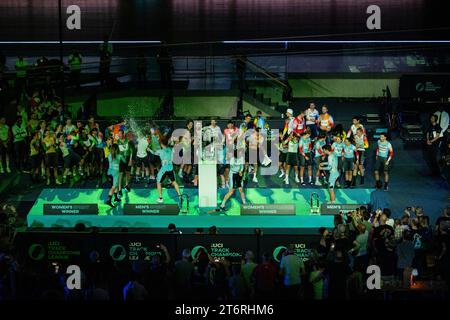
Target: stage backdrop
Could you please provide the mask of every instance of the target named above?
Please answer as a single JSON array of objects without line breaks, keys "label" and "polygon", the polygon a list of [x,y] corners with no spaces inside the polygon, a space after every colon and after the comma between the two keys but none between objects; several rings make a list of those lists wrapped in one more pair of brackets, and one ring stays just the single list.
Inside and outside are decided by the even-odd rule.
[{"label": "stage backdrop", "polygon": [[[450,23],[442,0],[362,0],[358,1],[350,0],[75,0],[62,0],[64,24],[67,17],[66,10],[70,5],[78,5],[81,9],[81,30],[71,31],[65,30],[64,34],[65,40],[101,40],[105,33],[113,40],[166,40],[172,42],[186,42],[246,39],[291,38],[301,38],[307,36],[323,39],[332,38],[341,35],[346,39],[356,35],[363,39],[436,38],[448,37],[448,29],[420,32],[413,29],[448,28]],[[58,40],[58,0],[1,0],[0,5],[0,41],[23,41]],[[381,9],[381,30],[369,31],[366,26],[366,21],[369,15],[366,11],[369,5],[377,4]],[[400,30],[411,30],[405,33]]]}]

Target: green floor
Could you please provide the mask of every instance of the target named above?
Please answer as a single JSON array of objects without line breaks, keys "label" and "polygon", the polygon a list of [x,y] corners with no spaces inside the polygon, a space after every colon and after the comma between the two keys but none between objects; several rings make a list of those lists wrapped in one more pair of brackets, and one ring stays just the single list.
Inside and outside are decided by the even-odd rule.
[{"label": "green floor", "polygon": [[[121,205],[115,208],[111,208],[104,203],[108,190],[104,189],[44,189],[41,193],[27,216],[28,227],[72,227],[81,222],[88,226],[111,227],[165,228],[170,223],[174,223],[181,228],[208,227],[212,225],[224,228],[313,228],[332,225],[332,216],[310,215],[310,199],[311,193],[316,192],[319,196],[321,203],[328,201],[328,195],[326,189],[264,189],[254,188],[246,190],[246,197],[251,204],[296,204],[296,216],[240,216],[240,199],[232,198],[227,206],[228,209],[225,214],[207,214],[207,209],[198,207],[197,189],[186,189],[181,191],[189,196],[190,201],[189,212],[183,215],[155,216],[137,216],[123,215],[122,208],[123,203],[138,204],[149,204],[156,203],[157,193],[155,189],[136,189],[124,193]],[[43,215],[43,205],[48,203],[55,204],[82,204],[98,203],[99,215],[83,215],[73,216]],[[356,204],[368,203],[371,189],[353,189],[349,190],[336,190],[337,203]],[[165,203],[179,203],[175,190],[164,190]],[[218,199],[222,198],[226,190],[219,190]]]}]

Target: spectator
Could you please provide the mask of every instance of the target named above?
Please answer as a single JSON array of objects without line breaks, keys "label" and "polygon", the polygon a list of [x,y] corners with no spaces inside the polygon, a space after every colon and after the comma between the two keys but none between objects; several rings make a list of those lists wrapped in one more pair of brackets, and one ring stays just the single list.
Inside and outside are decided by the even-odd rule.
[{"label": "spectator", "polygon": [[294,254],[293,248],[288,248],[285,253],[281,260],[280,265],[280,274],[283,278],[283,283],[284,287],[283,289],[284,293],[284,297],[290,299],[295,299],[299,297],[299,293],[301,282],[301,278],[305,273],[305,267],[303,262],[301,258]]},{"label": "spectator", "polygon": [[5,117],[0,117],[0,174],[7,172],[7,173],[11,173],[10,166],[10,156],[11,138],[11,134],[9,126],[6,124],[6,120]]},{"label": "spectator", "polygon": [[194,271],[194,266],[191,260],[191,253],[189,249],[184,249],[182,253],[182,259],[175,262],[174,267],[174,278],[176,294],[177,298],[183,298],[190,297],[191,291],[192,290],[191,286],[191,282],[193,277]]},{"label": "spectator", "polygon": [[412,272],[413,261],[415,254],[414,245],[412,239],[412,233],[409,231],[404,231],[402,237],[402,238],[396,249],[396,253],[398,258],[397,261],[397,273],[399,277],[402,281],[403,286],[409,286],[411,272]]},{"label": "spectator", "polygon": [[135,301],[146,300],[149,298],[149,294],[147,290],[141,283],[138,276],[134,273],[130,274],[130,279],[123,289],[123,300],[128,301]]},{"label": "spectator", "polygon": [[22,117],[18,117],[12,129],[13,140],[14,154],[16,169],[19,173],[25,172],[25,168],[27,155],[26,149],[27,150],[26,138],[28,137],[27,129],[26,128],[26,124],[22,121]]},{"label": "spectator", "polygon": [[274,298],[276,293],[277,277],[277,269],[275,265],[271,260],[270,254],[264,253],[262,257],[262,263],[255,267],[252,275],[255,289],[255,299],[267,299]]},{"label": "spectator", "polygon": [[323,262],[319,262],[318,264],[314,266],[314,270],[310,273],[309,280],[309,281],[312,285],[313,289],[313,299],[316,300],[322,300],[326,298],[326,287],[327,277],[325,271],[325,265]]},{"label": "spectator", "polygon": [[351,272],[346,254],[340,250],[333,250],[331,254],[331,259],[328,265],[327,269],[329,282],[328,283],[328,295],[329,299],[334,300],[339,300],[344,299],[347,295],[347,280]]},{"label": "spectator", "polygon": [[242,266],[241,271],[240,271],[244,280],[245,290],[247,297],[253,296],[254,292],[254,285],[252,275],[257,265],[254,261],[254,256],[253,252],[249,250],[245,254],[245,262]]},{"label": "spectator", "polygon": [[246,281],[241,271],[242,271],[241,266],[236,264],[231,267],[232,271],[232,275],[230,278],[228,283],[230,291],[231,298],[234,300],[243,300],[247,298],[248,298]]}]

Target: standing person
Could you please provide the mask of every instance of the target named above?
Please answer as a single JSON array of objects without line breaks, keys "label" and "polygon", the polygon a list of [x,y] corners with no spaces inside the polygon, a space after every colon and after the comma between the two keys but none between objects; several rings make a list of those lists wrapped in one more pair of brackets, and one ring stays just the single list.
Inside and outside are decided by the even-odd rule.
[{"label": "standing person", "polygon": [[251,114],[248,113],[245,115],[244,122],[242,122],[239,128],[240,134],[242,134],[246,132],[247,130],[254,129],[254,124],[255,123],[251,122],[251,118],[252,118]]},{"label": "standing person", "polygon": [[[7,174],[11,172],[10,167],[10,150],[11,134],[9,126],[6,124],[6,120],[5,117],[1,117],[0,120],[0,173],[4,173],[6,169]],[[4,162],[5,166],[2,166]]]},{"label": "standing person", "polygon": [[246,204],[246,199],[245,194],[243,188],[243,183],[244,161],[243,156],[239,154],[239,153],[236,149],[233,156],[229,159],[230,165],[229,184],[230,188],[226,195],[225,195],[219,208],[220,211],[225,211],[226,204],[230,197],[234,194],[236,189],[239,191],[241,198],[243,204]]},{"label": "standing person", "polygon": [[319,117],[318,121],[320,130],[320,132],[324,133],[327,137],[327,143],[328,143],[330,139],[330,135],[331,131],[334,126],[334,122],[333,118],[328,112],[328,106],[323,104],[322,109],[322,113]]},{"label": "standing person", "polygon": [[39,131],[35,131],[31,141],[30,144],[30,149],[31,171],[31,181],[34,182],[38,182],[39,180],[39,171],[41,167],[41,163],[42,159],[41,154],[41,140]]},{"label": "standing person", "polygon": [[[341,174],[342,174],[343,166],[343,157],[342,159],[343,151],[345,145],[340,135],[334,137],[334,141],[332,145],[331,146],[333,153],[337,156],[338,162],[338,169],[340,173]],[[336,182],[336,186],[339,187],[340,187],[340,185],[339,180],[343,179],[341,178]]]},{"label": "standing person", "polygon": [[378,210],[375,217],[373,224],[376,226],[373,231],[372,242],[372,246],[373,246],[377,264],[381,270],[381,276],[390,276],[394,275],[397,267],[396,264],[396,253],[395,255],[396,247],[395,232],[394,228],[387,223],[389,219],[388,215],[383,211]]},{"label": "standing person", "polygon": [[[189,178],[193,169],[195,156],[194,139],[194,124],[193,120],[189,119],[186,122],[186,126],[185,128],[186,132],[182,139],[183,148],[183,152],[190,152],[190,160],[187,164],[183,162],[180,168],[179,175],[184,181],[186,183],[190,182]],[[224,130],[227,132],[228,128]],[[226,135],[227,139],[229,137]],[[230,124],[227,126],[230,127]]]},{"label": "standing person", "polygon": [[172,185],[175,189],[179,197],[181,198],[181,194],[179,186],[175,179],[175,175],[173,169],[173,148],[169,144],[169,140],[166,136],[160,135],[159,141],[161,149],[156,151],[150,150],[150,152],[158,156],[161,160],[161,167],[156,178],[159,197],[157,201],[159,203],[163,203],[162,187],[162,183],[166,177],[167,177]]},{"label": "standing person", "polygon": [[298,298],[301,282],[301,278],[305,273],[305,267],[303,262],[301,258],[295,254],[292,248],[288,248],[285,253],[281,260],[280,265],[280,274],[283,278],[284,292],[284,297],[288,299],[294,299]]},{"label": "standing person", "polygon": [[105,151],[106,143],[104,139],[103,133],[98,130],[95,126],[91,131],[92,132],[93,144],[94,146],[93,151],[94,167],[96,171],[96,175],[98,179],[97,186],[99,187],[103,180],[103,176],[105,164]]},{"label": "standing person", "polygon": [[300,181],[302,186],[305,186],[306,184],[304,181],[304,175],[305,167],[307,167],[308,173],[308,183],[313,185],[312,174],[312,144],[310,136],[310,132],[311,131],[307,130],[303,132],[299,141],[300,164]]},{"label": "standing person", "polygon": [[322,149],[326,144],[325,139],[326,139],[325,135],[321,134],[320,134],[314,144],[313,150],[314,154],[314,158],[315,172],[316,178],[315,185],[318,186],[322,186],[320,179],[321,172],[320,168],[320,164],[321,162],[325,157],[324,153]]},{"label": "standing person", "polygon": [[279,150],[279,169],[281,172],[279,176],[279,178],[283,178],[285,174],[285,166],[288,150],[287,144],[283,137],[283,132],[281,131],[279,131],[279,142],[278,146]]},{"label": "standing person", "polygon": [[303,112],[300,112],[297,116],[293,121],[293,131],[295,135],[299,138],[301,137],[303,133],[307,130],[305,117]]},{"label": "standing person", "polygon": [[[250,174],[249,166],[253,166],[253,177],[252,181],[257,184],[258,182],[257,176],[258,166],[260,162],[260,148],[264,141],[264,137],[262,135],[259,131],[255,130],[247,139],[246,158],[245,170]],[[256,155],[256,159],[251,159],[251,155]]]},{"label": "standing person", "polygon": [[345,188],[349,188],[352,186],[353,172],[355,168],[355,163],[357,163],[359,158],[359,154],[356,147],[351,142],[349,138],[346,138],[344,141],[343,156],[342,154],[343,160],[343,170],[345,173]]},{"label": "standing person", "polygon": [[224,134],[225,144],[227,148],[232,149],[232,146],[234,149],[234,145],[238,136],[239,132],[238,128],[236,128],[233,121],[231,120],[229,120],[227,124],[227,128],[224,130]]},{"label": "standing person", "polygon": [[57,143],[56,140],[55,135],[47,129],[45,133],[45,137],[42,141],[42,145],[45,153],[45,162],[47,181],[47,185],[50,185],[50,175],[51,177],[50,171],[51,167],[53,170],[54,178],[56,184],[60,185],[62,183],[59,181],[58,170]]},{"label": "standing person", "polygon": [[264,253],[262,257],[262,262],[254,268],[252,276],[255,289],[255,299],[259,300],[264,299],[270,299],[276,297],[277,274],[278,276],[276,265],[271,261],[271,257],[269,253]]},{"label": "standing person", "polygon": [[28,62],[21,56],[19,56],[17,61],[15,62],[16,78],[16,88],[18,96],[20,96],[23,90],[26,90],[27,86],[27,76]]},{"label": "standing person", "polygon": [[439,175],[439,170],[438,159],[440,142],[442,141],[443,133],[441,128],[437,122],[438,116],[433,113],[430,117],[430,125],[426,132],[426,151],[427,159],[433,175]]},{"label": "standing person", "polygon": [[119,196],[123,195],[122,193],[123,179],[125,175],[125,183],[124,190],[130,191],[129,183],[131,179],[131,172],[133,157],[133,151],[134,147],[132,142],[126,137],[123,129],[120,128],[117,142],[119,149],[120,155],[122,156],[122,160],[120,163],[119,191]]},{"label": "standing person", "polygon": [[214,151],[214,156],[221,164],[223,161],[223,140],[224,138],[222,134],[221,128],[217,125],[217,123],[216,119],[211,119],[210,125],[209,126],[205,128],[205,134],[204,136],[206,141],[211,141],[212,145],[210,145],[214,147],[213,153]]},{"label": "standing person", "polygon": [[137,149],[135,161],[136,163],[136,176],[135,178],[137,183],[139,183],[141,177],[141,173],[142,167],[144,168],[145,178],[148,184],[150,181],[149,177],[150,171],[150,166],[148,154],[147,150],[149,146],[149,138],[145,135],[143,135],[139,136],[138,134],[137,145],[136,149]]},{"label": "standing person", "polygon": [[306,118],[306,124],[309,128],[311,132],[311,138],[314,139],[318,136],[318,132],[317,125],[319,117],[319,112],[316,110],[315,105],[313,102],[311,102],[305,112]]},{"label": "standing person", "polygon": [[377,143],[376,156],[375,170],[374,175],[376,181],[380,181],[380,171],[384,171],[384,191],[388,191],[390,165],[394,152],[391,143],[387,140],[387,136],[385,133],[381,133],[380,138]]},{"label": "standing person", "polygon": [[253,123],[254,123],[254,128],[256,129],[263,130],[267,129],[268,124],[267,123],[265,118],[260,110],[258,110],[256,114],[256,116]]},{"label": "standing person", "polygon": [[118,144],[112,144],[108,158],[109,166],[108,171],[108,175],[112,177],[112,186],[109,191],[108,196],[108,200],[107,198],[106,204],[113,208],[116,206],[112,202],[112,198],[114,194],[114,202],[120,202],[118,195],[119,188],[120,170],[120,163],[123,162],[123,157],[120,153]]},{"label": "standing person", "polygon": [[24,167],[26,162],[26,158],[27,154],[26,150],[27,148],[26,139],[28,136],[26,125],[22,120],[22,117],[18,117],[15,124],[12,128],[13,141],[16,170],[20,173],[25,169]]},{"label": "standing person", "polygon": [[161,149],[161,147],[159,141],[159,131],[156,127],[152,127],[150,130],[150,135],[151,133],[149,144],[149,149],[150,169],[150,180],[155,180],[155,173],[160,163],[160,159],[157,155],[157,151]]},{"label": "standing person", "polygon": [[283,130],[283,138],[286,139],[291,134],[294,129],[294,122],[295,118],[293,115],[293,110],[290,108],[288,108],[285,113],[285,117],[286,116],[284,125]]},{"label": "standing person", "polygon": [[356,135],[357,134],[357,130],[360,128],[362,129],[364,134],[366,133],[364,127],[360,122],[360,118],[357,116],[353,116],[352,120],[352,124],[350,128],[347,133],[347,137],[351,137]]},{"label": "standing person", "polygon": [[298,155],[299,145],[298,138],[293,134],[295,133],[291,133],[291,134],[287,140],[288,147],[288,151],[286,159],[286,163],[285,184],[289,186],[289,178],[290,168],[294,166],[295,176],[295,181],[296,183],[300,183],[300,181],[298,177]]},{"label": "standing person", "polygon": [[330,173],[328,183],[329,192],[330,196],[330,203],[334,203],[335,201],[335,195],[334,190],[337,179],[338,180],[340,173],[339,174],[338,163],[338,158],[329,145],[325,145],[323,148],[323,152],[328,156],[328,164],[327,169],[328,169]]},{"label": "standing person", "polygon": [[359,127],[355,136],[354,135],[355,144],[359,157],[358,157],[356,165],[353,174],[352,186],[356,186],[356,178],[359,172],[360,176],[360,184],[363,185],[364,183],[364,177],[365,169],[364,165],[365,159],[365,152],[368,148],[369,147],[368,140],[365,133],[363,128]]},{"label": "standing person", "polygon": [[71,74],[71,78],[72,84],[79,88],[80,86],[80,78],[81,72],[82,58],[81,54],[79,52],[75,52],[71,54],[70,53],[68,60],[70,68]]}]

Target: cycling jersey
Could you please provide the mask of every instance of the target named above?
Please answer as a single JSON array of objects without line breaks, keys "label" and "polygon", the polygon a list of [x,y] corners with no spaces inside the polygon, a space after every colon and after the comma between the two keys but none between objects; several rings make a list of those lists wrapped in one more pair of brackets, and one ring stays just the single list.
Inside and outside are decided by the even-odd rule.
[{"label": "cycling jersey", "polygon": [[364,134],[360,136],[358,135],[354,135],[355,145],[358,151],[365,151],[368,147],[368,140],[365,134]]},{"label": "cycling jersey", "polygon": [[311,147],[311,140],[309,137],[306,139],[302,137],[299,142],[299,150],[301,154],[305,156],[306,155],[310,153],[312,148]]},{"label": "cycling jersey", "polygon": [[342,142],[340,143],[334,142],[331,147],[333,152],[337,157],[341,157],[342,155],[343,150],[345,146],[346,145]]},{"label": "cycling jersey", "polygon": [[389,161],[393,156],[393,149],[391,143],[387,141],[381,142],[381,140],[378,140],[377,145],[376,155],[379,157],[388,158]]},{"label": "cycling jersey", "polygon": [[350,159],[355,157],[355,155],[358,156],[358,153],[356,147],[352,144],[348,145],[344,145],[343,151],[344,153],[344,158]]}]

